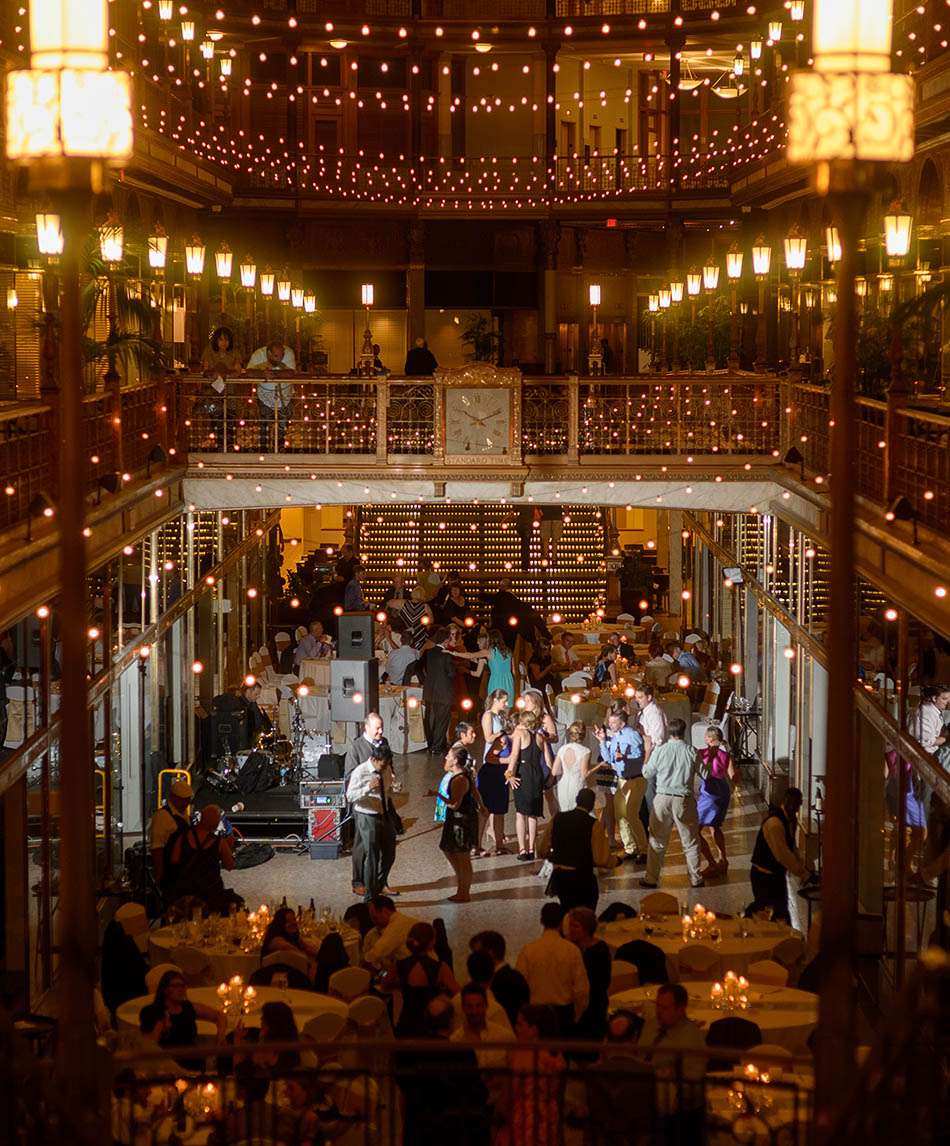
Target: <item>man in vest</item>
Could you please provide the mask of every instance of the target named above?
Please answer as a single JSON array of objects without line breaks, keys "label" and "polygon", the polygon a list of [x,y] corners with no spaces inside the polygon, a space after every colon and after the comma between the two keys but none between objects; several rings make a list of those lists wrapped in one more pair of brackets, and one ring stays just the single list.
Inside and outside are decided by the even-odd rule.
[{"label": "man in vest", "polygon": [[752,852],[750,877],[754,900],[751,911],[772,909],[774,920],[790,923],[787,879],[788,872],[804,880],[812,871],[801,859],[796,850],[797,817],[803,802],[803,795],[800,789],[789,787],[785,792],[779,805],[770,807],[760,829]]},{"label": "man in vest", "polygon": [[595,867],[610,868],[623,861],[612,856],[606,835],[592,815],[596,796],[591,788],[583,788],[577,795],[574,810],[558,812],[553,818],[549,859],[554,866],[550,887],[551,894],[556,895],[565,911],[581,906],[596,910],[599,893]]},{"label": "man in vest", "polygon": [[167,852],[169,844],[182,828],[186,828],[191,824],[186,812],[193,797],[193,791],[190,784],[184,779],[177,779],[171,785],[168,798],[152,817],[149,832],[149,846],[151,855],[153,872],[156,882],[164,893],[170,884],[173,874],[169,869]]}]

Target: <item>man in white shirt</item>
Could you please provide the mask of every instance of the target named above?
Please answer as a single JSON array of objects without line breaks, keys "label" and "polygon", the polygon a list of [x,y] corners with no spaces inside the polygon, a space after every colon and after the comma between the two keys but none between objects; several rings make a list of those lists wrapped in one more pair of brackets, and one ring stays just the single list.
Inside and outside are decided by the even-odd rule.
[{"label": "man in white shirt", "polygon": [[[250,375],[255,373],[268,380],[257,381],[258,416],[260,425],[260,450],[265,453],[272,444],[276,453],[285,443],[293,398],[293,386],[288,382],[281,383],[270,380],[275,373],[296,370],[295,354],[278,339],[256,350],[247,362],[247,371]],[[275,425],[277,430],[276,443],[274,439]]]},{"label": "man in white shirt", "polygon": [[541,937],[525,945],[519,954],[516,966],[529,985],[531,1004],[550,1005],[557,1012],[561,1036],[570,1036],[577,1020],[585,1010],[589,999],[589,982],[580,950],[560,934],[565,910],[558,903],[548,902],[541,909],[541,922],[543,930]]},{"label": "man in white shirt", "polygon": [[346,784],[346,795],[354,816],[355,834],[354,847],[360,849],[362,856],[362,884],[365,899],[370,900],[384,891],[395,856],[395,831],[389,815],[389,794],[384,773],[389,761],[381,754],[372,756],[353,770]]},{"label": "man in white shirt", "polygon": [[369,913],[374,926],[366,935],[363,942],[363,962],[378,968],[387,967],[410,954],[406,944],[408,933],[418,920],[406,914],[397,912],[392,899],[384,895],[375,895],[368,903]]},{"label": "man in white shirt", "polygon": [[[639,710],[639,725],[644,745],[644,766],[648,763],[652,752],[668,739],[667,716],[656,702],[653,686],[647,682],[636,688],[635,697]],[[653,802],[656,792],[656,778],[647,779],[646,788],[640,807],[639,818],[648,836],[650,828],[650,818],[653,808]]]},{"label": "man in white shirt", "polygon": [[500,1070],[506,1066],[506,1052],[500,1049],[490,1050],[480,1049],[483,1043],[504,1043],[514,1041],[513,1033],[506,1020],[503,1024],[489,1020],[489,1001],[484,985],[472,982],[462,987],[458,1000],[462,1021],[451,1037],[452,1041],[473,1044],[479,1067],[485,1069]]},{"label": "man in white shirt", "polygon": [[944,726],[944,712],[950,705],[950,689],[939,686],[927,686],[921,689],[921,704],[912,715],[910,723],[910,732],[927,752],[934,754],[947,742]]}]

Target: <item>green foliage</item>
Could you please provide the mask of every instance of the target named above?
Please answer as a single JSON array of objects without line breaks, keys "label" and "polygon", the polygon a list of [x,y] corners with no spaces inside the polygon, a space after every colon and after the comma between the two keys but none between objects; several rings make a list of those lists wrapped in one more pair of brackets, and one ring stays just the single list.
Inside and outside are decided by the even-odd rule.
[{"label": "green foliage", "polygon": [[498,332],[492,327],[491,320],[485,316],[472,313],[467,316],[465,326],[460,336],[462,344],[468,348],[466,356],[476,362],[496,362],[500,337]]},{"label": "green foliage", "polygon": [[860,321],[856,352],[860,391],[864,396],[877,399],[884,399],[892,370],[890,354],[892,335],[891,318],[874,304],[866,305]]},{"label": "green foliage", "polygon": [[642,341],[645,346],[651,345],[653,322],[656,326],[656,368],[660,366],[663,331],[666,331],[668,357],[673,361],[675,349],[678,360],[673,363],[674,367],[700,372],[705,370],[707,365],[708,337],[710,320],[712,324],[713,355],[717,368],[724,368],[728,364],[731,325],[729,300],[719,293],[698,305],[694,322],[692,315],[692,304],[686,300],[664,312],[644,312],[642,316]]}]

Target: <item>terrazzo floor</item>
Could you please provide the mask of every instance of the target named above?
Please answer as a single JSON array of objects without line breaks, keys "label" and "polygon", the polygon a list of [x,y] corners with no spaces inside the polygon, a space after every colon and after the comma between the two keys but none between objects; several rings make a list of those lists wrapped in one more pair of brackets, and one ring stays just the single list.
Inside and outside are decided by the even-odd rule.
[{"label": "terrazzo floor", "polygon": [[[465,953],[470,936],[488,927],[504,933],[512,955],[539,933],[539,911],[545,901],[544,883],[537,874],[540,863],[520,863],[515,857],[514,812],[505,819],[512,855],[473,860],[475,872],[471,902],[462,905],[446,901],[455,891],[454,875],[438,846],[440,828],[433,825],[434,791],[441,774],[441,760],[421,753],[396,758],[395,767],[403,791],[395,798],[407,832],[399,841],[390,883],[399,893],[397,909],[424,921],[443,917],[453,949]],[[308,857],[279,852],[271,861],[253,868],[226,874],[226,879],[250,905],[287,899],[288,905],[329,904],[338,916],[357,899],[351,891],[351,858],[311,861]],[[738,801],[734,800],[724,828],[730,865],[727,877],[709,883],[702,889],[690,889],[680,841],[673,831],[659,887],[677,895],[685,907],[701,902],[715,911],[737,914],[752,900],[749,882],[749,857],[761,820],[761,805],[747,792]],[[599,912],[617,898],[638,907],[645,891],[636,886],[643,873],[641,866],[626,863],[608,875],[600,875]]]}]

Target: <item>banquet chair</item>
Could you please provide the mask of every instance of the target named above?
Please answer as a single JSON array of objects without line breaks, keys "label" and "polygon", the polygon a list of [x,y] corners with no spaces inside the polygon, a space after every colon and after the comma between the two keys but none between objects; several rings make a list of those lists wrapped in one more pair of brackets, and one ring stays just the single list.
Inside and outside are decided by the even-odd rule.
[{"label": "banquet chair", "polygon": [[309,1019],[304,1026],[302,1032],[303,1037],[319,1044],[335,1042],[343,1032],[347,1024],[346,1016],[333,1012],[324,1012]]},{"label": "banquet chair", "polygon": [[640,914],[653,916],[666,915],[673,915],[679,917],[680,911],[678,900],[671,894],[663,892],[652,892],[643,897],[640,903]]},{"label": "banquet chair", "polygon": [[562,689],[566,690],[586,688],[590,682],[589,675],[579,672],[574,672],[562,680]]},{"label": "banquet chair", "polygon": [[720,956],[716,951],[701,944],[691,944],[681,949],[678,953],[676,959],[680,981],[707,981],[718,976],[720,972]]},{"label": "banquet chair", "polygon": [[775,1044],[759,1043],[751,1049],[758,1055],[786,1059],[790,1059],[794,1058],[793,1052],[781,1045]]},{"label": "banquet chair", "polygon": [[169,962],[159,964],[149,970],[145,978],[146,990],[148,994],[154,995],[161,979],[166,972],[176,972],[181,974],[181,968],[177,965]]},{"label": "banquet chair", "polygon": [[789,974],[788,968],[782,964],[770,959],[765,959],[750,963],[748,970],[748,979],[756,984],[787,986]]},{"label": "banquet chair", "polygon": [[209,957],[198,948],[183,944],[173,948],[171,952],[171,958],[179,967],[188,986],[205,986],[211,983],[211,969]]},{"label": "banquet chair", "polygon": [[373,995],[363,995],[353,1000],[348,1006],[348,1018],[358,1036],[364,1038],[390,1038],[393,1034],[385,1002],[381,997]]},{"label": "banquet chair", "polygon": [[149,924],[147,914],[143,905],[136,902],[128,902],[119,907],[114,916],[115,920],[143,953],[147,951],[149,935]]},{"label": "banquet chair", "polygon": [[637,912],[633,906],[621,901],[614,901],[607,908],[602,911],[598,917],[598,922],[603,923],[611,923],[619,920],[636,918]]},{"label": "banquet chair", "polygon": [[772,952],[771,959],[785,967],[788,972],[788,984],[794,986],[802,969],[806,950],[806,946],[804,940],[796,936],[791,936],[779,942]]},{"label": "banquet chair", "polygon": [[297,968],[281,962],[275,962],[266,967],[260,967],[253,971],[249,977],[248,984],[255,987],[264,986],[270,986],[275,976],[282,973],[286,975],[288,988],[294,990],[313,990],[313,984],[308,975],[300,972]]},{"label": "banquet chair", "polygon": [[620,622],[627,623],[635,623],[636,619],[632,614],[625,612],[617,615],[616,620],[619,624]]},{"label": "banquet chair", "polygon": [[611,978],[607,995],[612,995],[639,987],[640,981],[638,968],[634,964],[615,959],[612,963],[611,970]]},{"label": "banquet chair", "polygon": [[[751,1020],[736,1016],[730,1016],[711,1021],[706,1036],[706,1047],[725,1048],[737,1051],[746,1051],[760,1044],[762,1036],[760,1026]],[[729,1071],[747,1055],[741,1054],[727,1057],[710,1059],[708,1065],[709,1071]]]},{"label": "banquet chair", "polygon": [[656,945],[645,940],[634,940],[622,945],[615,953],[615,960],[632,964],[637,968],[640,984],[666,984],[669,980],[666,957],[662,949]]},{"label": "banquet chair", "polygon": [[293,968],[309,978],[309,961],[307,957],[302,951],[280,950],[271,953],[263,958],[261,965],[264,968],[280,965]]},{"label": "banquet chair", "polygon": [[347,967],[331,975],[329,979],[329,993],[348,1002],[368,993],[371,980],[371,973],[366,968],[358,967]]}]

